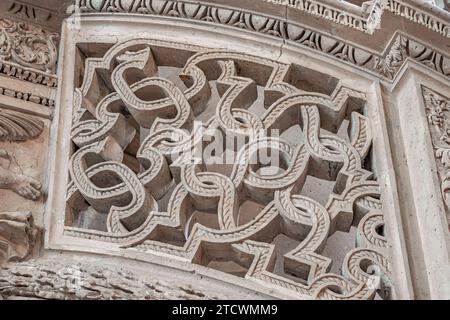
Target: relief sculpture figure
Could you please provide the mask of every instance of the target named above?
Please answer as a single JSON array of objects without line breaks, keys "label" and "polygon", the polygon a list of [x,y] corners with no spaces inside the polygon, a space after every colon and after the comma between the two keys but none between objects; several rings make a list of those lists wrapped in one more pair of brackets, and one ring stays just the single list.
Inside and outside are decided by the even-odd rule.
[{"label": "relief sculpture figure", "polygon": [[[44,125],[43,122],[30,116],[11,111],[0,109],[0,142],[4,141],[13,142],[23,142],[37,137],[41,134]],[[13,191],[26,199],[37,200],[40,195],[41,184],[33,178],[14,171],[10,170],[10,166],[14,159],[13,155],[12,155],[4,149],[0,148],[0,189],[4,189]]]}]

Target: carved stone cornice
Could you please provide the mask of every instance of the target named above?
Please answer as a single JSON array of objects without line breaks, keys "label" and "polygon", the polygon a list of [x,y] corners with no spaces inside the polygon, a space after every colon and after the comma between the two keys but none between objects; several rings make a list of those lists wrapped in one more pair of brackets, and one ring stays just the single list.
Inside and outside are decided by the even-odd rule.
[{"label": "carved stone cornice", "polygon": [[298,10],[335,23],[344,25],[366,33],[372,34],[379,26],[381,21],[381,16],[385,6],[385,0],[377,0],[367,1],[363,7],[358,7],[342,0],[330,2],[329,1],[307,0],[263,0],[263,1],[279,5],[283,5],[293,9]]},{"label": "carved stone cornice", "polygon": [[51,87],[57,87],[57,79],[55,75],[57,56],[56,40],[58,35],[30,25],[4,18],[0,18],[0,73],[26,81]]},{"label": "carved stone cornice", "polygon": [[[423,26],[450,39],[450,29],[447,12],[430,4],[414,0],[409,1],[399,0],[375,0],[367,1],[360,7],[345,1],[291,0],[261,0],[269,4],[285,6],[291,9],[301,11],[311,15],[367,33],[372,34],[380,25],[383,12],[387,11]],[[290,35],[290,29],[301,27],[292,21],[274,18],[236,8],[221,7],[215,4],[201,3],[190,3],[181,1],[161,0],[135,1],[115,0],[94,1],[89,0],[76,0],[76,4],[82,12],[123,12],[164,15],[218,23],[236,26],[248,30],[266,33],[289,40],[299,42]],[[7,62],[0,64],[0,72],[24,80],[49,86],[56,87],[56,78],[52,74],[55,68],[56,52],[53,34],[43,35],[43,30],[33,27],[25,27],[26,30],[33,30],[33,36],[43,45],[42,38],[46,39],[44,48],[39,44],[39,51],[25,57],[20,55],[10,58],[0,57]],[[372,61],[364,61],[364,67],[377,72],[389,79],[393,78],[394,67],[389,66],[389,55],[384,62],[385,57],[373,55],[362,48],[358,48],[352,45],[336,41],[337,47],[344,47],[344,51],[349,50],[357,65],[368,56],[372,56]],[[26,14],[28,18],[38,19],[37,15],[42,16],[40,21],[55,17],[56,12],[20,1],[13,1],[8,9],[16,14]],[[436,63],[431,62],[432,68],[443,74],[447,75],[447,58],[440,59],[440,54],[433,49],[417,44],[431,56],[438,55]],[[346,52],[332,52],[334,56],[343,60],[352,59]],[[269,23],[263,28],[259,28],[257,21],[265,21]],[[426,64],[430,64],[424,57],[412,57]],[[23,29],[24,23],[17,23],[13,26],[18,30]],[[328,42],[336,40],[325,35],[317,35],[324,38]],[[317,33],[307,28],[302,28],[307,32],[312,32],[315,39]],[[6,24],[0,19],[0,25]],[[30,43],[29,35],[26,41]],[[394,39],[394,45],[399,39]],[[435,67],[440,64],[443,68]],[[320,50],[328,54],[325,50]]]},{"label": "carved stone cornice", "polygon": [[327,55],[368,71],[384,79],[393,81],[401,67],[409,59],[417,62],[446,77],[450,77],[450,58],[437,50],[429,47],[406,35],[396,33],[384,52],[378,54],[361,46],[355,45],[333,36],[323,33],[293,22],[235,8],[231,9],[226,7],[204,3],[193,3],[181,1],[163,0],[155,0],[128,2],[119,0],[115,1],[104,1],[95,4],[89,0],[77,0],[77,5],[81,13],[126,13],[167,16],[230,26],[279,38]]},{"label": "carved stone cornice", "polygon": [[[260,0],[275,5],[285,6],[292,9],[304,12],[331,22],[343,25],[370,34],[380,27],[383,12],[387,11],[418,24],[422,25],[431,30],[440,34],[445,37],[450,38],[450,26],[449,21],[441,17],[448,16],[447,12],[435,6],[417,1],[391,0],[373,0],[367,1],[360,7],[347,2],[344,0],[334,1],[302,0]],[[131,11],[139,7],[138,12],[142,13],[146,13],[146,6],[155,10],[159,7],[165,7],[168,2],[163,0],[151,1],[134,1],[112,0],[93,1],[89,0],[76,0],[77,5],[81,7],[82,11],[89,10],[115,12]],[[441,14],[435,14],[436,10]]]},{"label": "carved stone cornice", "polygon": [[[424,26],[429,29],[440,34],[445,37],[450,38],[450,26],[449,21],[446,21],[430,11],[432,4],[422,4],[420,9],[417,3],[399,0],[373,0],[363,3],[362,8],[348,3],[344,0],[334,1],[302,0],[263,0],[263,1],[286,6],[315,16],[335,23],[344,25],[366,33],[371,34],[380,27],[383,12],[387,11]],[[442,11],[441,14],[445,15],[444,11],[434,7],[433,9]]]},{"label": "carved stone cornice", "polygon": [[0,95],[8,96],[14,98],[21,100],[26,101],[32,102],[43,106],[50,107],[54,107],[54,103],[55,103],[53,99],[49,99],[45,97],[39,96],[35,94],[18,90],[14,90],[7,88],[2,88],[0,85]]}]

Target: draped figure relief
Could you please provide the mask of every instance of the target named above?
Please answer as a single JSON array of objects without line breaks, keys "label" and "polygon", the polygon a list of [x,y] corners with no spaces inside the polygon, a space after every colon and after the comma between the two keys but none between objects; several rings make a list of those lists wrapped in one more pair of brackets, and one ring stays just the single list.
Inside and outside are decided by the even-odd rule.
[{"label": "draped figure relief", "polygon": [[[20,142],[38,137],[41,133],[44,126],[43,122],[36,118],[19,113],[0,109],[0,141]],[[14,156],[9,153],[5,150],[0,148],[0,159],[4,159],[9,164],[4,166],[0,165],[0,189],[4,189],[11,190],[23,197],[32,200],[36,200],[40,195],[41,184],[36,179],[16,172],[10,169],[12,164],[14,164]]]},{"label": "draped figure relief", "polygon": [[[0,211],[0,267],[11,261],[19,261],[28,257],[31,253],[37,233],[37,229],[34,225],[33,221],[33,217],[30,212],[16,211],[18,212],[4,212]],[[29,200],[36,201],[41,195],[41,186],[40,182],[29,176],[22,174],[20,167],[15,160],[15,156],[4,149],[0,148],[0,189],[11,191],[16,193],[22,197]],[[32,139],[36,138],[41,134],[44,127],[44,123],[36,118],[22,113],[4,110],[0,106],[0,142],[20,143]]]}]

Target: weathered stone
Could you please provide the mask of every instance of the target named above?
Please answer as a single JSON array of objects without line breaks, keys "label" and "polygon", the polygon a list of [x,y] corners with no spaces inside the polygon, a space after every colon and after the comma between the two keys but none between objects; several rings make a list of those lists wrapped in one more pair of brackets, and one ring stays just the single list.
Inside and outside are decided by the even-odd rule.
[{"label": "weathered stone", "polygon": [[136,1],[61,1],[56,3],[6,0],[0,7],[0,39],[0,266],[0,299],[234,299],[256,298],[339,299],[450,299],[450,199],[449,76],[450,16],[447,2],[410,0],[335,0],[186,1],[160,0]]}]

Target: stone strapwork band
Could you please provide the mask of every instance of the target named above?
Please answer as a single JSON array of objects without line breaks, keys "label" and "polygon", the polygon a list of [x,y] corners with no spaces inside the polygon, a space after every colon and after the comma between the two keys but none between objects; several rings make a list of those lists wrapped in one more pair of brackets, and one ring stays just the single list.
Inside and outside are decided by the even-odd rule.
[{"label": "stone strapwork band", "polygon": [[[72,141],[76,146],[69,164],[70,178],[67,194],[68,210],[65,235],[116,243],[121,247],[155,254],[163,252],[189,262],[218,268],[224,272],[241,273],[247,281],[258,280],[270,286],[280,286],[302,295],[324,298],[371,298],[377,291],[370,287],[370,278],[359,266],[361,260],[371,261],[383,274],[383,289],[389,286],[389,264],[384,252],[386,246],[384,236],[364,223],[383,225],[379,188],[370,169],[363,166],[370,148],[372,137],[369,121],[362,113],[366,103],[364,94],[347,87],[334,78],[319,74],[322,79],[329,78],[330,87],[311,91],[302,85],[300,78],[313,71],[255,56],[238,53],[142,39],[136,39],[117,43],[100,58],[86,58],[86,72],[80,87],[75,88],[76,104],[73,112]],[[357,226],[361,244],[347,254],[343,267],[344,277],[330,273],[331,259],[320,254],[328,239],[338,230],[348,232],[352,225]],[[241,136],[245,142],[230,151],[236,153],[228,174],[225,169],[231,163],[218,159],[216,169],[209,166],[207,153],[196,159],[194,149],[203,144],[206,153],[210,134],[222,133],[225,139]],[[299,244],[282,256],[284,271],[299,278],[297,282],[273,272],[276,255],[274,240],[283,234]],[[301,193],[307,186],[309,179],[322,179],[335,185],[321,203]],[[279,152],[285,166],[280,163],[277,174],[265,174],[256,168],[263,165],[260,156],[265,149]],[[109,70],[108,80],[113,92],[102,94],[98,90],[100,69]],[[332,132],[340,128],[345,121],[350,121],[351,135],[338,136]],[[201,118],[205,134],[196,135],[194,121]],[[136,94],[151,89],[155,93],[144,100]],[[243,209],[244,202],[258,204],[259,210]],[[104,219],[88,222],[94,212],[103,213]],[[302,124],[301,132],[288,134],[286,130]],[[273,128],[278,128],[281,137],[271,137]],[[171,74],[177,75],[183,82],[170,81]],[[321,127],[322,118],[327,118],[325,132]],[[320,172],[320,167],[330,167],[328,172]],[[236,268],[227,267],[225,262],[234,263]],[[135,82],[126,82],[129,78],[142,79]],[[330,289],[339,287],[339,294]],[[141,166],[132,167],[136,160]],[[177,70],[166,74],[168,68]]]}]

